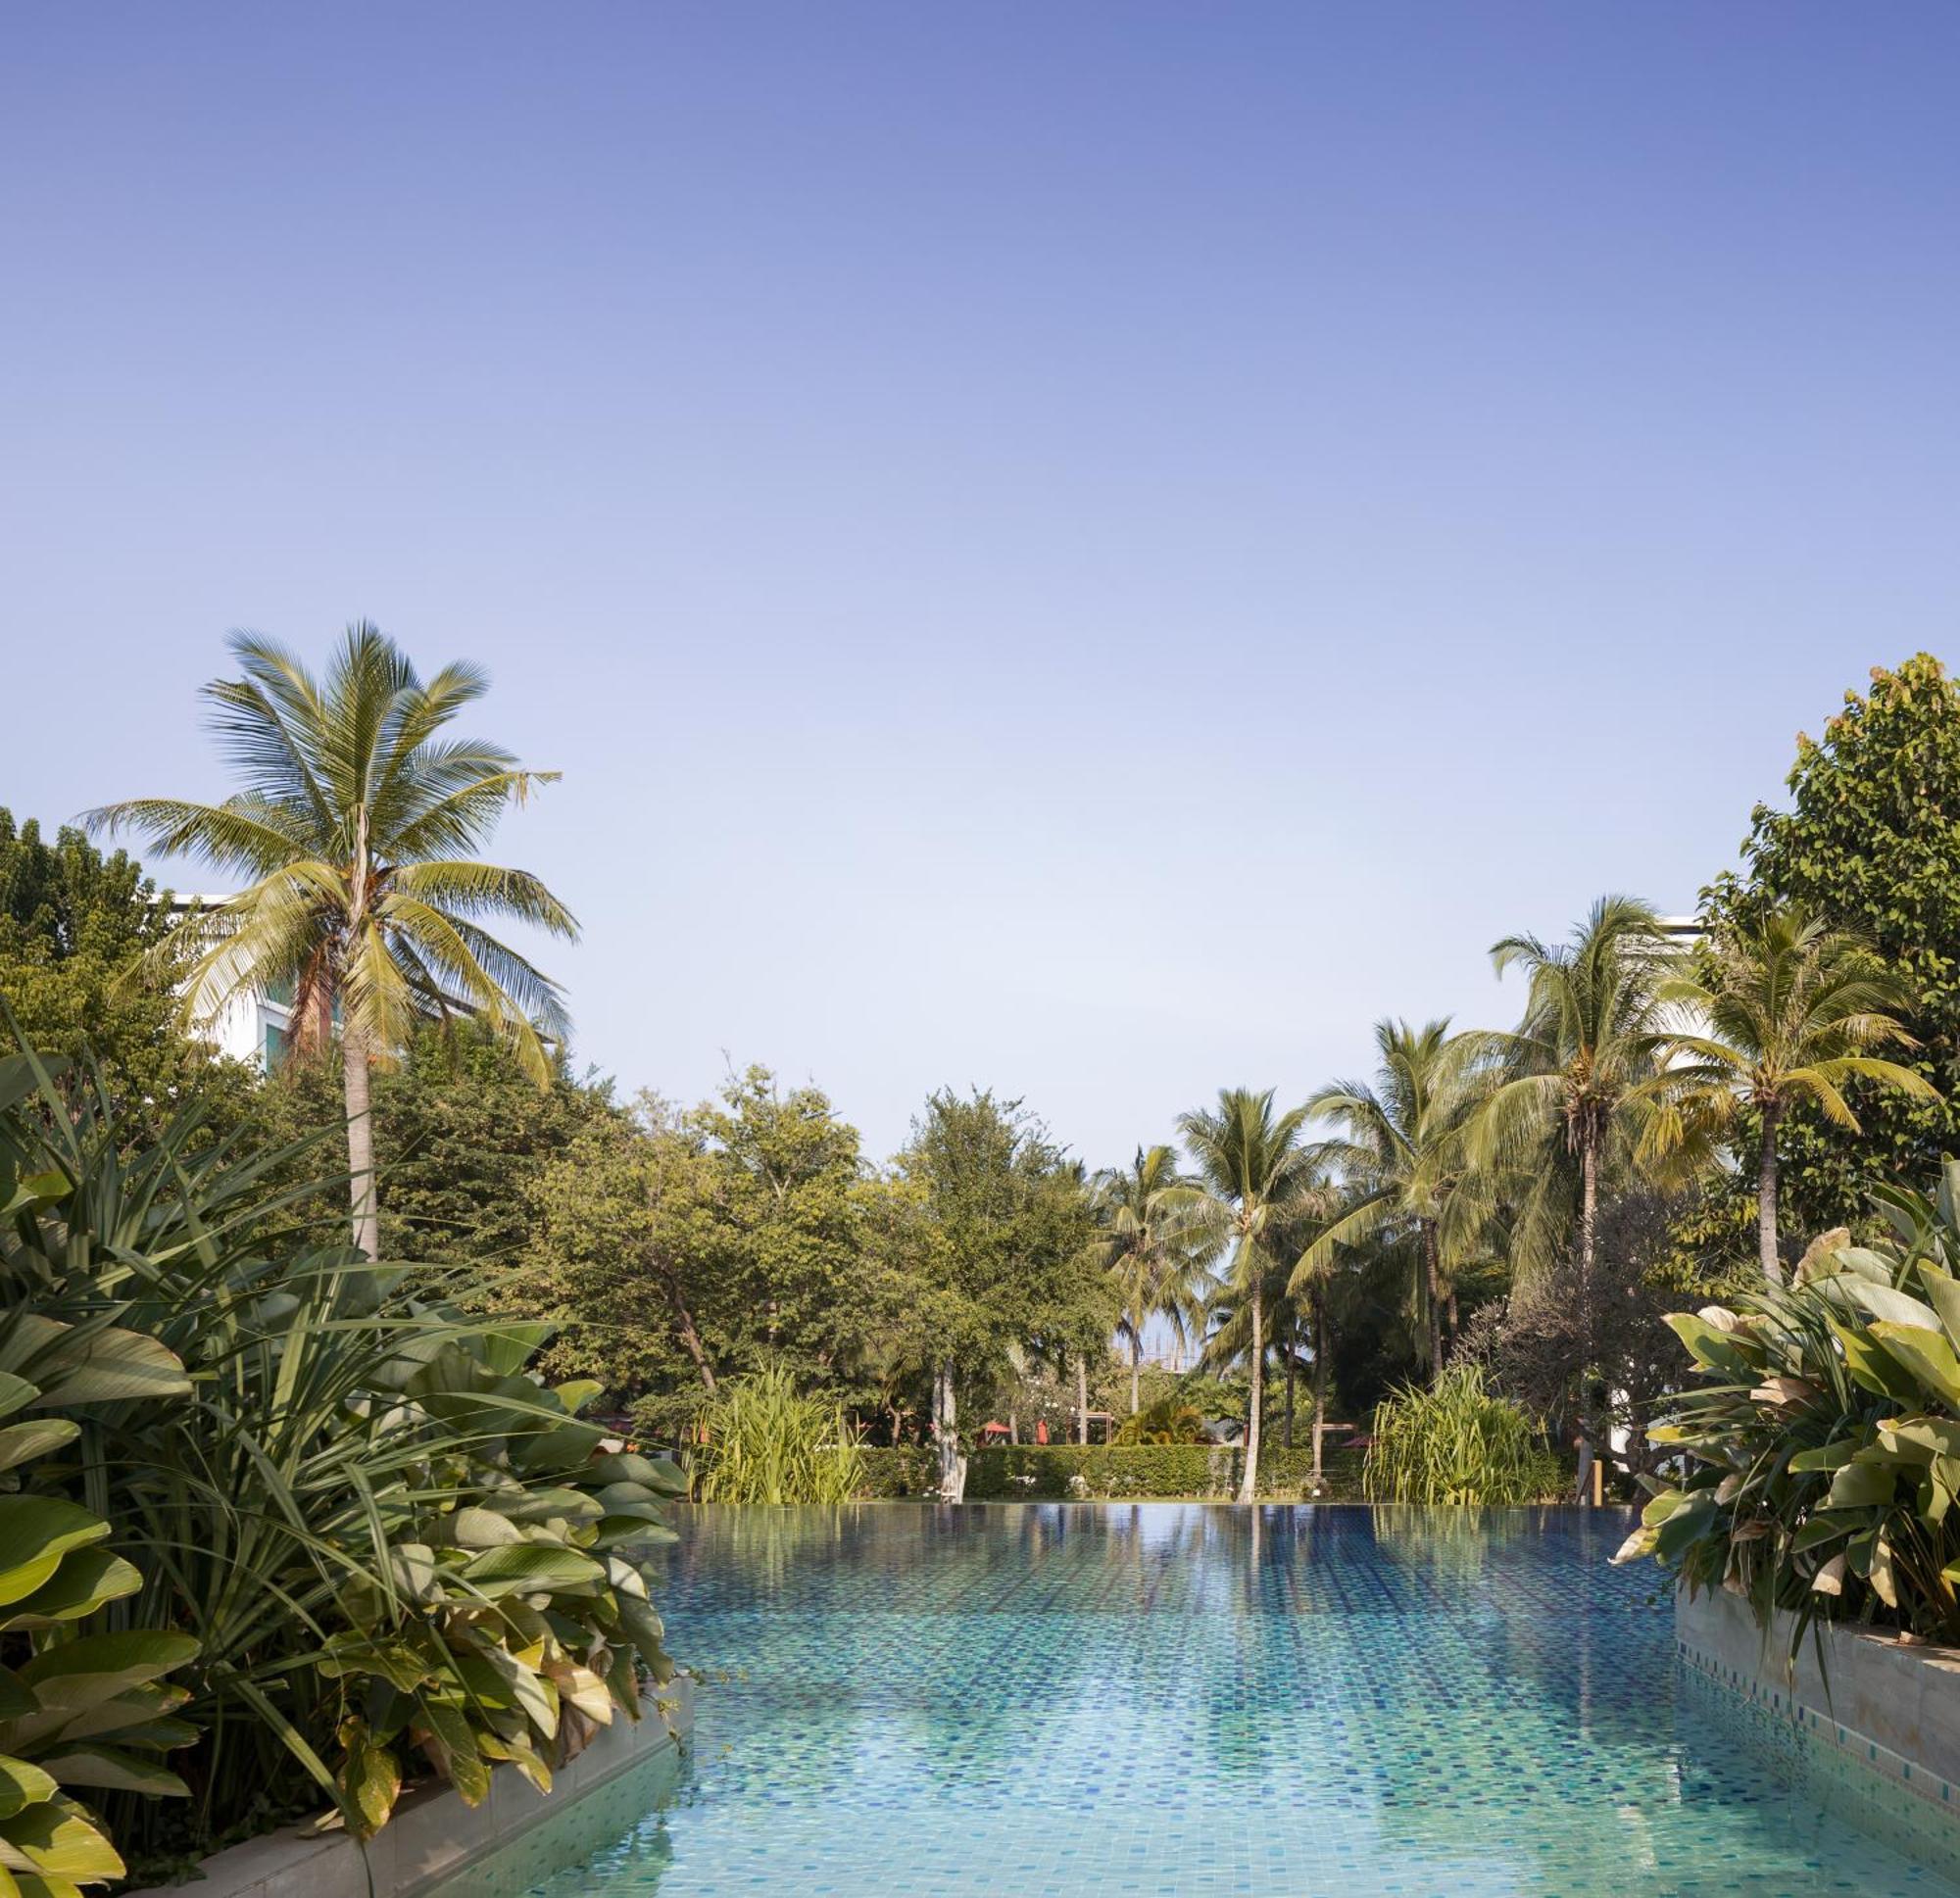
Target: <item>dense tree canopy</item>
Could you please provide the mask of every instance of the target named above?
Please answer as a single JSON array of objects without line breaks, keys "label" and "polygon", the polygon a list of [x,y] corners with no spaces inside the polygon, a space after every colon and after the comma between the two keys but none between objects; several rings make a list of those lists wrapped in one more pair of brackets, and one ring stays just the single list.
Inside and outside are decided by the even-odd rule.
[{"label": "dense tree canopy", "polygon": [[[1869,1191],[1882,1180],[1932,1178],[1942,1156],[1960,1151],[1960,689],[1937,659],[1921,653],[1892,670],[1875,669],[1865,693],[1851,692],[1817,739],[1799,734],[1788,807],[1756,806],[1738,870],[1717,878],[1704,895],[1711,922],[1757,927],[1770,909],[1796,903],[1829,928],[1854,933],[1896,970],[1910,997],[1901,1020],[1919,1046],[1896,1056],[1931,1083],[1940,1097],[1932,1099],[1852,1082],[1845,1092],[1859,1122],[1856,1131],[1833,1125],[1812,1101],[1795,1102],[1784,1119],[1781,1186],[1787,1219],[1798,1238],[1867,1216]],[[1754,1180],[1739,1178],[1727,1197],[1731,1227],[1747,1226]]]},{"label": "dense tree canopy", "polygon": [[252,1089],[250,1074],[227,1064],[214,1072],[213,1049],[179,1030],[170,985],[145,961],[168,933],[170,916],[153,883],[123,851],[105,855],[80,831],[64,826],[50,844],[33,817],[21,822],[0,807],[0,994],[26,1039],[46,1053],[74,1058],[88,1048],[110,1086],[135,1105],[167,1103],[193,1078],[203,1081],[218,1124],[229,1124],[243,1108]]}]

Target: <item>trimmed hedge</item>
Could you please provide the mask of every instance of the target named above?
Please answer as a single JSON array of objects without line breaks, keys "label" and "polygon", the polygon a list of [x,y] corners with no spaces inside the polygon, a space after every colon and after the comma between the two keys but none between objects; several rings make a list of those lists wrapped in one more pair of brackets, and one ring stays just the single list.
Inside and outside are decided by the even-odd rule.
[{"label": "trimmed hedge", "polygon": [[[1243,1452],[1236,1446],[1201,1445],[1051,1446],[998,1446],[970,1454],[966,1491],[968,1500],[1065,1500],[1082,1493],[1094,1498],[1230,1499],[1237,1491]],[[929,1445],[865,1448],[865,1480],[860,1494],[871,1499],[916,1499],[928,1493],[937,1482],[937,1461]],[[1311,1471],[1310,1448],[1262,1450],[1259,1495],[1286,1500],[1306,1498]],[[1329,1449],[1323,1459],[1322,1500],[1357,1500],[1360,1494],[1360,1452]]]},{"label": "trimmed hedge", "polygon": [[895,1446],[865,1446],[860,1451],[865,1472],[859,1496],[869,1499],[920,1499],[938,1484],[938,1469],[935,1451],[928,1445],[903,1444]]}]

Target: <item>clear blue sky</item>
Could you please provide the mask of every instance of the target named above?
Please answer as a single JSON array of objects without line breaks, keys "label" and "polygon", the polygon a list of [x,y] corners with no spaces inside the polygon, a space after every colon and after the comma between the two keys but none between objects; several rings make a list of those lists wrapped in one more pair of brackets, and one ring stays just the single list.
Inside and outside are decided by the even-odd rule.
[{"label": "clear blue sky", "polygon": [[374,616],[428,665],[466,653],[496,674],[480,725],[565,782],[504,826],[500,854],[545,873],[586,924],[582,945],[559,953],[585,1055],[632,1085],[699,1096],[732,1057],[820,1081],[882,1151],[933,1085],[982,1083],[1024,1096],[1093,1164],[1118,1158],[1224,1083],[1304,1090],[1362,1064],[1376,1014],[1507,1015],[1484,951],[1505,930],[1558,931],[1607,887],[1687,908],[1848,684],[1917,649],[1951,650],[1960,493],[1960,8],[1939,4],[1071,4],[84,6],[9,6],[0,68],[0,531],[7,725],[0,801],[53,820],[122,794],[223,789],[194,703],[232,625],[273,632],[317,657],[347,618]]}]

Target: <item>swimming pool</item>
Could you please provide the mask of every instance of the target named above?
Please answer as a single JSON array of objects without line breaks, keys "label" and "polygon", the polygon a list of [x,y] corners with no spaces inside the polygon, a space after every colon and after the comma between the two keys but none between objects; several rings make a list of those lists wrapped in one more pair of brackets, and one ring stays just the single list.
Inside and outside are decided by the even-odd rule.
[{"label": "swimming pool", "polygon": [[[693,1754],[658,1810],[621,1818],[579,1867],[519,1889],[557,1898],[798,1894],[800,1898],[1033,1898],[1427,1894],[1893,1894],[1960,1898],[1912,1836],[1825,1784],[1796,1748],[1678,1666],[1657,1574],[1606,1566],[1628,1524],[1622,1513],[1071,1504],[691,1512],[661,1597],[674,1651],[704,1673]],[[494,1861],[469,1889],[497,1890]]]}]

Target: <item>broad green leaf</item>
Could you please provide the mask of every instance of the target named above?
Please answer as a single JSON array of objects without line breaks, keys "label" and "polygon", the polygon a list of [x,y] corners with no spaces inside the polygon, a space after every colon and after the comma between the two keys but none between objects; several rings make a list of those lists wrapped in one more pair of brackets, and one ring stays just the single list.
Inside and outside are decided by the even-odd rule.
[{"label": "broad green leaf", "polygon": [[110,1526],[85,1508],[56,1497],[17,1494],[0,1496],[0,1606],[16,1602],[39,1589],[55,1575],[65,1554],[107,1537]]},{"label": "broad green leaf", "polygon": [[98,1882],[122,1877],[126,1868],[108,1838],[68,1802],[53,1801],[31,1806],[0,1823],[0,1838],[45,1875],[81,1882]]},{"label": "broad green leaf", "polygon": [[1889,1468],[1853,1461],[1840,1469],[1834,1479],[1826,1497],[1827,1507],[1837,1509],[1886,1505],[1893,1499],[1897,1478]]},{"label": "broad green leaf", "polygon": [[619,1452],[596,1458],[589,1473],[594,1481],[603,1484],[622,1483],[637,1484],[662,1497],[677,1498],[686,1495],[688,1486],[686,1476],[672,1460],[651,1458],[637,1452]]},{"label": "broad green leaf", "polygon": [[27,1421],[0,1428],[0,1470],[7,1470],[59,1448],[72,1441],[79,1435],[79,1426],[71,1420],[49,1418]]},{"label": "broad green leaf", "polygon": [[1863,1388],[1916,1408],[1922,1404],[1926,1393],[1908,1369],[1895,1360],[1863,1332],[1834,1319],[1830,1321],[1832,1333],[1842,1350],[1851,1376]]},{"label": "broad green leaf", "polygon": [[596,1561],[575,1551],[541,1542],[489,1549],[466,1565],[461,1576],[477,1590],[492,1597],[507,1592],[533,1593],[587,1589],[603,1584],[604,1571]]},{"label": "broad green leaf", "polygon": [[1907,1419],[1884,1420],[1878,1425],[1881,1440],[1895,1444],[1902,1459],[1925,1464],[1936,1456],[1960,1456],[1960,1420],[1921,1416]]},{"label": "broad green leaf", "polygon": [[1843,1438],[1831,1443],[1799,1451],[1790,1457],[1788,1468],[1794,1473],[1834,1472],[1849,1462],[1859,1446],[1855,1439]]},{"label": "broad green leaf", "polygon": [[58,1789],[54,1778],[41,1767],[10,1756],[0,1756],[0,1819],[8,1818],[27,1807],[54,1798]]},{"label": "broad green leaf", "polygon": [[1844,1277],[1826,1283],[1841,1290],[1845,1297],[1877,1320],[1890,1324],[1937,1331],[1939,1320],[1934,1309],[1922,1301],[1887,1285],[1875,1285],[1863,1279]]},{"label": "broad green leaf", "polygon": [[1936,1396],[1946,1407],[1960,1409],[1960,1360],[1941,1332],[1934,1328],[1881,1321],[1870,1327],[1870,1334],[1890,1358],[1907,1368],[1924,1391]]},{"label": "broad green leaf", "polygon": [[1791,1541],[1791,1553],[1802,1553],[1839,1538],[1862,1527],[1865,1520],[1862,1515],[1847,1514],[1838,1516],[1820,1514],[1811,1517],[1797,1531]]},{"label": "broad green leaf", "polygon": [[1928,1262],[1922,1262],[1920,1269],[1921,1280],[1949,1341],[1960,1345],[1960,1282]]},{"label": "broad green leaf", "polygon": [[122,1748],[93,1744],[55,1749],[42,1757],[41,1763],[64,1786],[105,1790],[122,1790],[162,1797],[188,1797],[188,1788],[180,1777],[152,1758]]},{"label": "broad green leaf", "polygon": [[28,1407],[39,1409],[188,1393],[191,1387],[181,1363],[159,1339],[116,1327],[93,1333],[34,1313],[19,1314],[0,1342],[0,1370],[29,1374],[43,1387]]},{"label": "broad green leaf", "polygon": [[102,1547],[90,1546],[64,1555],[54,1575],[37,1589],[9,1606],[0,1607],[0,1630],[40,1628],[82,1619],[106,1603],[135,1593],[142,1585],[141,1574],[132,1564]]},{"label": "broad green leaf", "polygon": [[1673,1313],[1666,1316],[1665,1321],[1676,1333],[1697,1365],[1741,1379],[1753,1379],[1758,1368],[1733,1340],[1732,1335],[1721,1331],[1696,1314]]},{"label": "broad green leaf", "polygon": [[458,1511],[452,1520],[451,1529],[458,1546],[468,1549],[484,1549],[521,1543],[526,1539],[521,1530],[506,1516],[481,1507],[466,1507]]},{"label": "broad green leaf", "polygon": [[127,1689],[144,1686],[196,1657],[200,1645],[194,1637],[175,1633],[138,1630],[84,1635],[43,1651],[18,1669],[17,1679],[33,1693],[41,1709],[77,1713],[120,1699]]}]

